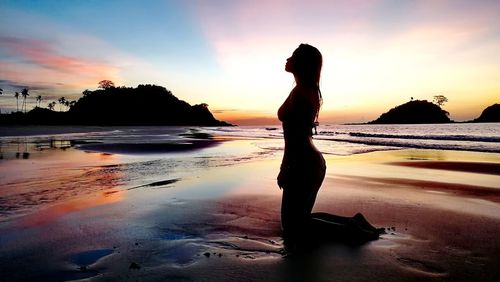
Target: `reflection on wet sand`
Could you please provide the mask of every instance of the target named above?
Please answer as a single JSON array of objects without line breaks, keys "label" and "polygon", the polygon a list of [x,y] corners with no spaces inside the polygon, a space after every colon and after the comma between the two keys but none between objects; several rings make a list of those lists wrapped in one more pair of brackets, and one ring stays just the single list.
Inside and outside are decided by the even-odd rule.
[{"label": "reflection on wet sand", "polygon": [[28,159],[34,154],[36,155],[43,151],[51,149],[58,149],[65,150],[73,146],[72,142],[71,140],[57,139],[52,138],[48,139],[36,139],[23,137],[21,138],[12,138],[4,140],[0,140],[0,160],[19,159]]},{"label": "reflection on wet sand", "polygon": [[[5,158],[0,161],[0,187],[0,220],[17,217],[77,198],[102,192],[140,188],[150,190],[170,186],[180,179],[211,167],[229,166],[239,163],[245,163],[271,155],[275,151],[263,150],[249,145],[251,140],[223,142],[226,146],[212,146],[222,143],[222,141],[215,142],[205,139],[197,141],[190,140],[179,142],[180,146],[184,146],[180,153],[175,147],[175,152],[164,152],[165,146],[158,150],[157,145],[145,143],[141,144],[151,153],[143,154],[114,154],[107,152],[90,152],[82,150],[80,146],[87,141],[56,138],[21,137],[19,138],[3,138],[0,142],[0,149]],[[23,152],[27,158],[21,158]]]},{"label": "reflection on wet sand", "polygon": [[[41,208],[85,195],[89,195],[98,191],[105,191],[114,189],[122,183],[123,173],[119,170],[105,170],[102,165],[116,164],[120,162],[119,157],[115,155],[104,155],[96,153],[86,153],[71,148],[66,150],[65,142],[50,142],[51,146],[47,148],[42,148],[30,142],[17,143],[2,143],[3,151],[11,158],[0,161],[0,169],[3,173],[0,177],[0,220],[13,216],[19,216]],[[25,152],[17,152],[18,148],[24,148]],[[16,157],[23,155],[23,158]]]},{"label": "reflection on wet sand", "polygon": [[24,217],[17,221],[18,227],[26,228],[45,224],[70,213],[103,205],[112,204],[123,200],[125,191],[112,190],[105,192],[70,200],[50,206],[48,208],[40,210],[35,213],[32,213]]}]

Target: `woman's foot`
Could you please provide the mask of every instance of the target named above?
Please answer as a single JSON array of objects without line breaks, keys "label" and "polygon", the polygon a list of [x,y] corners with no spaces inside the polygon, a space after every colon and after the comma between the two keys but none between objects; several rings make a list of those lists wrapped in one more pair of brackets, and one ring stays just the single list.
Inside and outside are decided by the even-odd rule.
[{"label": "woman's foot", "polygon": [[378,235],[386,233],[385,232],[385,228],[377,228],[370,224],[366,219],[361,213],[356,213],[353,217],[353,219],[357,222],[360,227],[364,229],[378,234]]},{"label": "woman's foot", "polygon": [[357,220],[353,219],[351,219],[350,221],[349,219],[348,229],[349,237],[358,242],[366,242],[375,240],[379,239],[379,233],[374,230],[368,229],[366,229],[362,226],[360,224]]}]

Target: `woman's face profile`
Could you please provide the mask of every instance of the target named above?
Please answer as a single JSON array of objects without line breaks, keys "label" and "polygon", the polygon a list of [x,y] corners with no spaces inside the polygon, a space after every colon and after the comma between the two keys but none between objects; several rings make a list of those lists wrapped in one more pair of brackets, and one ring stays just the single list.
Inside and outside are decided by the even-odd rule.
[{"label": "woman's face profile", "polygon": [[287,59],[285,67],[285,71],[292,73],[294,72],[294,58],[296,55],[296,51],[294,51],[292,55]]},{"label": "woman's face profile", "polygon": [[285,71],[290,72],[292,72],[293,60],[293,55],[287,59],[286,62],[285,67]]}]

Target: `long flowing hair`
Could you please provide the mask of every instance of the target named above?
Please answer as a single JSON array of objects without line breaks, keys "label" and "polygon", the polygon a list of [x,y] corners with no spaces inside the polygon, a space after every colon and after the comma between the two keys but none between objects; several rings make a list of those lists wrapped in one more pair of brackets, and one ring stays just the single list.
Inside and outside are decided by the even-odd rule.
[{"label": "long flowing hair", "polygon": [[307,44],[300,44],[298,48],[295,50],[293,55],[294,59],[294,74],[298,83],[310,87],[317,90],[319,104],[315,106],[317,106],[316,111],[315,123],[317,123],[319,112],[322,102],[322,96],[319,85],[320,81],[321,72],[322,64],[322,55],[317,48]]}]

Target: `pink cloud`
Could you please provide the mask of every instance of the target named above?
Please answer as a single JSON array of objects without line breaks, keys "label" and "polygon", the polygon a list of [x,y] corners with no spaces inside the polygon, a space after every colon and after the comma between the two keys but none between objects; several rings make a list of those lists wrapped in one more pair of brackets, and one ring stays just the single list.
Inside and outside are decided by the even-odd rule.
[{"label": "pink cloud", "polygon": [[85,58],[75,57],[62,54],[48,41],[3,36],[5,37],[0,37],[0,53],[8,55],[7,59],[0,60],[0,77],[23,85],[32,86],[35,88],[41,87],[45,89],[77,89],[86,88],[90,85],[95,85],[100,79],[109,79],[113,80],[117,79],[118,68],[112,65]]},{"label": "pink cloud", "polygon": [[53,46],[46,41],[31,39],[26,39],[11,37],[0,37],[0,47],[15,56],[19,60],[45,68],[60,72],[81,73],[112,72],[115,67],[86,59],[67,56],[58,53]]},{"label": "pink cloud", "polygon": [[368,33],[373,27],[369,16],[374,12],[373,7],[380,3],[380,0],[362,1],[331,1],[327,0],[311,1],[290,1],[279,0],[275,1],[235,1],[225,2],[223,6],[201,1],[197,2],[192,8],[204,34],[213,48],[220,64],[228,70],[232,67],[229,62],[234,61],[234,57],[271,56],[286,56],[300,43],[320,44],[324,46],[325,42],[336,40],[332,37],[356,37],[360,33]]},{"label": "pink cloud", "polygon": [[[85,58],[64,55],[57,51],[55,46],[48,41],[0,36],[0,54],[4,55],[0,58],[0,88],[3,88],[6,95],[2,95],[0,103],[2,109],[16,109],[16,103],[11,94],[24,88],[30,89],[31,96],[42,95],[43,99],[42,106],[58,97],[64,96],[71,101],[80,98],[82,89],[95,87],[98,81],[105,79],[110,79],[116,82],[119,81],[118,73],[119,69],[112,65]],[[34,106],[34,99],[28,99],[28,107]]]}]

